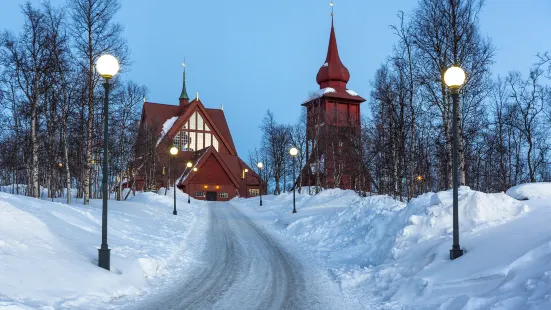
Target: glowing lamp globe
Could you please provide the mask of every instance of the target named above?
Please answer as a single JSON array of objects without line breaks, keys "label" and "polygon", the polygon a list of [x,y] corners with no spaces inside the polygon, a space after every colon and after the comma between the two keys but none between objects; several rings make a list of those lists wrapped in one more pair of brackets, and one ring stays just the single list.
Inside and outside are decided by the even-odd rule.
[{"label": "glowing lamp globe", "polygon": [[195,172],[199,171],[198,170],[197,167],[194,167],[193,170]]},{"label": "glowing lamp globe", "polygon": [[258,168],[261,169],[263,168],[263,163],[261,162],[260,161],[257,165]]},{"label": "glowing lamp globe", "polygon": [[247,168],[245,169],[244,170],[245,173],[249,172]]},{"label": "glowing lamp globe", "polygon": [[289,152],[291,156],[297,156],[298,154],[298,149],[296,147],[292,147]]},{"label": "glowing lamp globe", "polygon": [[178,148],[174,147],[171,147],[170,150],[170,154],[173,155],[177,155],[178,151]]},{"label": "glowing lamp globe", "polygon": [[101,76],[105,78],[111,78],[116,75],[119,71],[120,70],[120,66],[118,61],[114,56],[107,54],[106,54],[99,57],[96,63],[96,69]]},{"label": "glowing lamp globe", "polygon": [[185,165],[189,168],[193,167],[192,166],[192,163],[190,162],[189,162]]},{"label": "glowing lamp globe", "polygon": [[466,75],[463,69],[457,66],[453,66],[449,68],[445,71],[444,77],[444,81],[447,86],[451,88],[457,88],[461,87],[464,83],[466,79]]}]

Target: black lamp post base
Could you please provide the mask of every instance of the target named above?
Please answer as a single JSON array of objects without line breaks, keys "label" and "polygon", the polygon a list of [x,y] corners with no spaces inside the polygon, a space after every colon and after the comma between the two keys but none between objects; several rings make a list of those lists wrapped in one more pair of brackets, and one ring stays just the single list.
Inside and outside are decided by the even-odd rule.
[{"label": "black lamp post base", "polygon": [[98,266],[107,270],[110,270],[110,249],[108,249],[107,246],[104,250],[103,248],[98,249]]},{"label": "black lamp post base", "polygon": [[297,213],[296,209],[293,209],[292,213]]},{"label": "black lamp post base", "polygon": [[464,251],[458,247],[459,248],[454,249],[450,249],[450,259],[453,260],[460,257],[464,254]]},{"label": "black lamp post base", "polygon": [[173,215],[177,215],[177,211],[175,209],[173,212]]}]

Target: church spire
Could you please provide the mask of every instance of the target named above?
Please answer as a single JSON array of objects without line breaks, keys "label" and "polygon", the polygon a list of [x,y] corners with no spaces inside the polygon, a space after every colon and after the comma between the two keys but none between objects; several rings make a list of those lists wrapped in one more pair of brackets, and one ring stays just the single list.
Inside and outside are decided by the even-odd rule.
[{"label": "church spire", "polygon": [[186,105],[189,104],[189,97],[187,93],[186,86],[186,66],[185,62],[181,64],[184,68],[183,75],[183,83],[181,95],[180,94],[179,101],[180,111],[183,112]]},{"label": "church spire", "polygon": [[189,99],[186,88],[186,66],[185,62],[181,65],[184,67],[183,76],[183,85],[181,94],[179,98],[181,100],[185,99],[189,100]]},{"label": "church spire", "polygon": [[334,15],[332,10],[331,30],[327,54],[325,62],[319,70],[316,79],[317,82],[320,86],[320,90],[327,87],[338,88],[342,88],[346,89],[346,85],[350,77],[349,71],[342,63],[339,56],[338,49],[334,27]]}]

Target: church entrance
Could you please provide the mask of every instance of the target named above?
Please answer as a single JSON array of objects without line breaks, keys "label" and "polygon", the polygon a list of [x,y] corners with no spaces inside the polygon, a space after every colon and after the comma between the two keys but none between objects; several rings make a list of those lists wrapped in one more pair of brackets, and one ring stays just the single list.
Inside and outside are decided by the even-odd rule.
[{"label": "church entrance", "polygon": [[217,199],[217,193],[215,192],[206,192],[206,200],[209,201],[216,201]]}]

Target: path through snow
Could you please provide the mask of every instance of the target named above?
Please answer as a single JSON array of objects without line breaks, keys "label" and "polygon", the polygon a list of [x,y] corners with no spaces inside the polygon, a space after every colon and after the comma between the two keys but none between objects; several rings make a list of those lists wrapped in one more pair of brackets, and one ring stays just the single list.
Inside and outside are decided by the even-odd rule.
[{"label": "path through snow", "polygon": [[174,278],[175,282],[167,285],[165,289],[149,296],[139,304],[128,305],[133,309],[299,309],[363,309],[364,307],[350,300],[345,300],[337,286],[326,277],[320,275],[313,265],[307,267],[273,239],[261,230],[247,217],[229,203],[209,203],[210,221],[206,235],[205,246],[188,268],[184,276],[179,279]]}]

